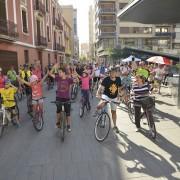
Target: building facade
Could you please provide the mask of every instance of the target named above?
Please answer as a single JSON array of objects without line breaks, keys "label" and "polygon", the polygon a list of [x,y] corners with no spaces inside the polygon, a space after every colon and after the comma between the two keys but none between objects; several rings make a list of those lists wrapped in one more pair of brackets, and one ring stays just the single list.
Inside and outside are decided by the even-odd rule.
[{"label": "building facade", "polygon": [[121,22],[119,18],[117,18],[117,13],[125,7],[132,0],[95,0],[95,19],[96,27],[95,25],[96,37],[96,46],[97,52],[96,54],[98,58],[103,59],[108,59],[108,49],[128,47],[140,48],[150,50],[163,51],[167,52],[168,51],[175,51],[175,47],[179,47],[179,41],[178,34],[180,25],[163,24],[159,25],[145,24],[129,22]]},{"label": "building facade", "polygon": [[72,4],[67,6],[62,6],[62,9],[63,15],[67,22],[70,26],[72,30],[71,38],[72,40],[71,46],[72,52],[72,58],[77,59],[79,58],[79,42],[77,32],[77,10],[73,8]]},{"label": "building facade", "polygon": [[82,43],[81,46],[80,55],[81,53],[81,58],[86,58],[86,60],[89,60],[89,44],[87,43]]},{"label": "building facade", "polygon": [[28,64],[33,64],[35,60],[39,60],[43,68],[49,64],[58,62],[64,60],[65,52],[65,41],[63,24],[62,9],[57,0],[0,0],[0,9],[4,11],[0,11],[0,65],[6,73],[8,69],[10,64],[14,65],[15,69],[17,70],[19,65]]},{"label": "building facade", "polygon": [[95,7],[91,6],[89,8],[89,55],[91,60],[95,59],[95,13],[94,8]]}]

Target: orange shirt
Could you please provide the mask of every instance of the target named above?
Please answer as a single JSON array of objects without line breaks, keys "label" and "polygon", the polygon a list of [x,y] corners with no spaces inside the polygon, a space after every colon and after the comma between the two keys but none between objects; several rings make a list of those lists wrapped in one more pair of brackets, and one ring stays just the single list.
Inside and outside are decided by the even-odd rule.
[{"label": "orange shirt", "polygon": [[32,99],[38,99],[42,97],[43,95],[42,91],[43,91],[42,87],[42,83],[40,82],[38,82],[38,83],[34,85],[32,84],[31,83],[32,93]]}]

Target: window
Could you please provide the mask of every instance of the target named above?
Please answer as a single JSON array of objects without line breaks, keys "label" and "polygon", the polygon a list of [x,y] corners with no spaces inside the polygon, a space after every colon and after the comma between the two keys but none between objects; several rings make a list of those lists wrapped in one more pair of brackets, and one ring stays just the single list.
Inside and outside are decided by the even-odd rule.
[{"label": "window", "polygon": [[22,10],[22,17],[23,31],[24,33],[28,33],[27,22],[27,14],[25,10]]},{"label": "window", "polygon": [[119,8],[120,10],[124,8],[127,4],[128,3],[119,3]]},{"label": "window", "polygon": [[47,26],[47,34],[48,42],[50,42],[50,35],[49,26]]},{"label": "window", "polygon": [[168,28],[164,27],[162,27],[161,32],[163,33],[167,33],[168,32]]},{"label": "window", "polygon": [[0,19],[6,20],[6,7],[5,0],[0,0]]},{"label": "window", "polygon": [[49,5],[48,0],[46,0],[46,12],[49,12]]},{"label": "window", "polygon": [[25,64],[28,64],[29,62],[29,51],[28,50],[24,50],[24,54]]},{"label": "window", "polygon": [[161,29],[160,28],[156,28],[155,32],[158,33],[162,32],[161,31]]}]

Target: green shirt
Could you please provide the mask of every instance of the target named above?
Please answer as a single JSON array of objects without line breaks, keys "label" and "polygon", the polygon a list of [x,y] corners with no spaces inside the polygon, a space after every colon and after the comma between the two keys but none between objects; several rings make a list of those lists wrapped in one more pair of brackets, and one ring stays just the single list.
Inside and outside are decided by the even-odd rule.
[{"label": "green shirt", "polygon": [[16,81],[17,80],[16,73],[14,70],[9,70],[7,73],[8,79],[10,79],[12,81]]}]

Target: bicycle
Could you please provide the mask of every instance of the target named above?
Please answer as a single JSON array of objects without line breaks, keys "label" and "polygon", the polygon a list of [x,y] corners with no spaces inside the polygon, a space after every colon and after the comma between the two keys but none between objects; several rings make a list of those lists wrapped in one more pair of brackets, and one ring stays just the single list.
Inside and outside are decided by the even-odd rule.
[{"label": "bicycle", "polygon": [[36,100],[34,100],[34,99],[32,100],[37,102],[35,110],[33,113],[34,114],[33,117],[33,121],[32,119],[33,125],[33,126],[35,129],[35,130],[39,132],[40,131],[43,129],[44,122],[43,115],[43,110],[40,105],[39,102],[41,100],[46,98],[44,97],[41,98]]},{"label": "bicycle", "polygon": [[95,125],[94,131],[95,137],[98,142],[103,142],[108,136],[110,131],[111,125],[111,119],[107,111],[106,112],[107,106],[109,103],[113,103],[118,105],[120,104],[119,102],[109,101],[103,99],[101,100],[105,101],[105,106],[102,108],[100,113],[97,118]]},{"label": "bicycle", "polygon": [[[86,110],[89,111],[90,111],[91,107],[90,108],[90,104],[88,104],[87,97],[83,95],[82,96],[80,106],[79,112],[80,118],[82,118],[84,114],[85,108],[86,106]],[[89,93],[89,92],[88,91],[88,93]]]},{"label": "bicycle", "polygon": [[[143,109],[143,113],[142,111],[140,117],[141,120],[144,116],[147,120],[148,127],[149,129],[149,133],[153,139],[156,139],[157,131],[156,133],[156,128],[153,115],[152,114],[153,109],[154,111],[155,105],[155,97],[151,97],[150,96],[140,99],[138,103],[140,104]],[[133,123],[135,123],[135,110],[132,111],[134,111],[133,115],[133,119],[134,119]],[[134,103],[132,100],[131,104],[133,105],[133,109],[134,107]]]},{"label": "bicycle", "polygon": [[[5,128],[8,127],[10,121],[13,125],[17,125],[17,121],[16,123],[13,118],[16,116],[17,116],[19,120],[19,109],[17,104],[17,102],[15,106],[14,113],[12,109],[13,108],[7,108],[2,105],[2,101],[0,104],[0,137],[2,137]],[[14,100],[7,100],[9,101],[13,101],[14,103]]]},{"label": "bicycle", "polygon": [[78,85],[79,84],[75,83],[72,85],[71,92],[71,99],[74,100],[77,98],[78,92]]},{"label": "bicycle", "polygon": [[60,114],[61,119],[60,123],[61,122],[60,134],[61,132],[61,141],[64,142],[65,136],[65,131],[67,126],[66,121],[66,114],[64,105],[67,103],[71,103],[74,101],[59,102],[61,101],[51,101],[51,103],[53,103],[57,105],[61,105],[62,107],[61,116]]}]

